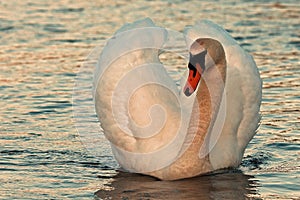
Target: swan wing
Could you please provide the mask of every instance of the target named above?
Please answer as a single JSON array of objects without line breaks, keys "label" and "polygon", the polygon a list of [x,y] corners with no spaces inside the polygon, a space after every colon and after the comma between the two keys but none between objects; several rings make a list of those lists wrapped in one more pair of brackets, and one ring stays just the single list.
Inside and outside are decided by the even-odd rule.
[{"label": "swan wing", "polygon": [[[102,127],[108,138],[116,131],[105,131],[107,126],[113,127],[114,125],[120,128],[131,136],[134,135],[128,127],[130,120],[127,110],[128,93],[133,92],[128,89],[120,91],[117,89],[127,85],[128,87],[136,85],[144,78],[142,73],[146,71],[146,70],[135,71],[136,75],[133,79],[129,80],[130,75],[134,73],[133,70],[139,66],[149,62],[155,62],[155,58],[158,62],[158,50],[162,45],[166,37],[163,29],[155,26],[151,19],[147,18],[145,19],[136,21],[136,22],[122,26],[107,43],[103,49],[101,54],[98,60],[94,74],[93,87],[93,95],[96,111]],[[122,81],[127,78],[126,82]],[[147,48],[152,49],[147,51]],[[129,139],[134,141],[134,138]],[[115,111],[117,113],[111,113]],[[109,113],[109,116],[105,116]]]},{"label": "swan wing", "polygon": [[192,27],[187,27],[185,32],[186,34],[186,41],[189,47],[197,38],[211,38],[220,42],[224,48],[227,64],[227,73],[225,86],[225,90],[218,115],[211,131],[209,144],[210,146],[210,159],[212,166],[216,169],[232,166],[237,166],[240,164],[245,148],[256,132],[260,118],[259,111],[262,92],[262,84],[257,67],[251,55],[244,51],[234,39],[221,27],[208,20],[200,20]]},{"label": "swan wing", "polygon": [[94,81],[94,98],[96,111],[105,135],[111,143],[112,149],[116,159],[122,167],[129,171],[142,173],[156,170],[169,165],[175,160],[182,145],[187,123],[180,123],[182,119],[186,120],[181,113],[179,92],[175,82],[171,79],[163,65],[159,61],[158,52],[166,40],[166,33],[165,29],[155,26],[153,22],[149,19],[144,19],[124,26],[109,40],[103,50],[96,67]]}]

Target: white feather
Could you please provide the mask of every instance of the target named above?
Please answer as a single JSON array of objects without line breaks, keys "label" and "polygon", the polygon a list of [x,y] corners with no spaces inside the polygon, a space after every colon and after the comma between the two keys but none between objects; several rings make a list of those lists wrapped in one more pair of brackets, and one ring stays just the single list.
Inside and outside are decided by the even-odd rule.
[{"label": "white feather", "polygon": [[[182,92],[177,89],[176,85],[159,61],[158,52],[167,39],[167,33],[165,29],[158,27],[149,19],[145,19],[129,24],[124,25],[107,44],[103,50],[96,68],[94,82],[94,96],[96,111],[106,137],[110,140],[114,154],[121,166],[129,171],[141,173],[148,173],[171,165],[181,155],[185,145],[189,145],[192,138],[187,135],[188,125],[194,126],[197,130],[197,120],[190,122],[191,112],[198,112],[191,110],[194,103],[195,93],[188,99]],[[194,40],[201,38],[210,38],[218,40],[224,47],[227,63],[227,73],[225,91],[221,105],[221,109],[225,108],[225,115],[219,114],[214,125],[211,130],[209,161],[214,169],[240,165],[245,148],[254,135],[259,121],[259,110],[261,98],[261,80],[255,63],[250,55],[244,51],[230,35],[220,27],[209,21],[203,20],[198,22],[195,26],[186,28],[186,40],[188,50]],[[225,124],[221,123],[225,117]],[[159,133],[159,137],[154,135]]]}]

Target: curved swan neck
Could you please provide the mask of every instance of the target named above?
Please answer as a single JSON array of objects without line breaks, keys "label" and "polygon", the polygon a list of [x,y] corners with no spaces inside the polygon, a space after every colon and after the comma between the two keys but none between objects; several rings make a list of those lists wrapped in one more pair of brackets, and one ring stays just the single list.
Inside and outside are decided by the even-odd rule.
[{"label": "curved swan neck", "polygon": [[[210,60],[205,70],[202,77],[201,83],[199,84],[196,96],[196,101],[194,104],[194,109],[200,113],[193,113],[190,124],[192,126],[197,126],[197,131],[194,142],[198,143],[198,145],[202,146],[206,135],[210,134],[210,130],[215,121],[218,112],[222,97],[225,86],[226,74],[226,62],[225,53],[222,45],[218,41],[211,39],[196,39],[197,44],[202,46],[208,52],[205,60]],[[193,116],[201,118],[197,120],[197,125],[193,124]]]}]

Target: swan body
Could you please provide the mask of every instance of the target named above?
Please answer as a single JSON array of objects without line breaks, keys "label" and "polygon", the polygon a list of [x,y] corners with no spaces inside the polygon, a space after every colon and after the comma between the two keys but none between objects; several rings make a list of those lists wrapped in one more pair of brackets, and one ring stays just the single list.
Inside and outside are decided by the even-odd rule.
[{"label": "swan body", "polygon": [[244,51],[228,33],[212,22],[205,20],[198,21],[193,27],[186,28],[185,35],[187,47],[190,54],[190,61],[194,57],[198,63],[192,63],[189,76],[187,81],[191,81],[196,73],[200,77],[194,88],[189,83],[179,89],[159,60],[159,49],[162,49],[168,37],[168,33],[165,29],[155,26],[153,22],[147,18],[122,27],[108,43],[104,48],[97,64],[94,80],[94,93],[95,109],[105,135],[110,142],[115,157],[123,169],[131,172],[147,174],[165,180],[172,180],[191,177],[222,168],[237,167],[241,162],[245,148],[254,135],[260,119],[259,112],[261,97],[261,80],[255,63],[250,55]]}]

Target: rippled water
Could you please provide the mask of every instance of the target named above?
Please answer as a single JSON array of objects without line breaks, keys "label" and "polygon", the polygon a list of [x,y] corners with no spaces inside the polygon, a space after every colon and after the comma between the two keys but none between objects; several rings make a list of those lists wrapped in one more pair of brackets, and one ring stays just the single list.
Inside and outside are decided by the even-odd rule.
[{"label": "rippled water", "polygon": [[[256,3],[249,1],[229,1],[222,3],[215,1],[195,1],[185,2],[180,0],[155,2],[149,1],[120,1],[116,2],[104,1],[79,1],[75,0],[51,1],[21,1],[12,0],[0,2],[0,129],[0,199],[57,199],[68,198],[75,199],[94,198],[94,193],[100,198],[113,197],[117,199],[164,199],[177,197],[195,199],[241,199],[245,198],[264,199],[300,199],[300,136],[300,63],[299,59],[300,37],[300,8],[297,0],[280,3],[266,0]],[[103,46],[105,42],[121,25],[148,16],[159,25],[181,32],[186,24],[192,24],[198,19],[210,19],[226,28],[246,50],[254,56],[263,80],[263,98],[261,110],[262,118],[258,132],[247,148],[241,167],[233,171],[174,182],[161,182],[148,177],[116,172],[117,165],[103,136],[96,138],[103,143],[97,156],[90,154],[81,143],[76,130],[72,110],[72,96],[75,78],[79,68],[91,50],[98,45]],[[175,58],[164,62],[171,62],[176,67],[182,67],[182,60]],[[88,122],[97,126],[96,120]]]}]

